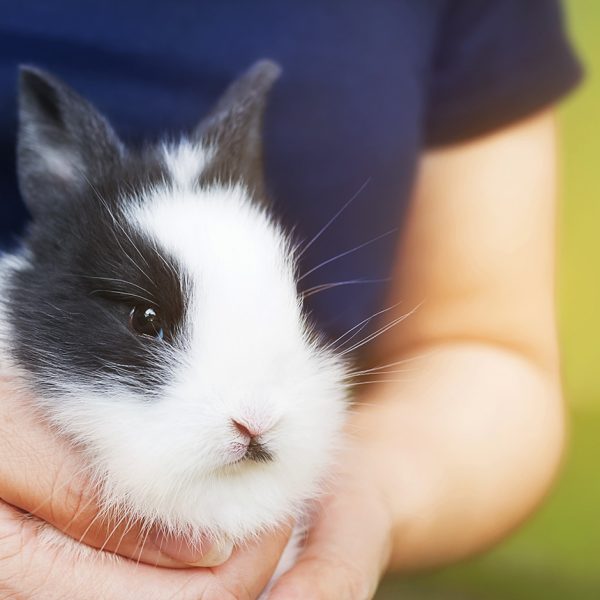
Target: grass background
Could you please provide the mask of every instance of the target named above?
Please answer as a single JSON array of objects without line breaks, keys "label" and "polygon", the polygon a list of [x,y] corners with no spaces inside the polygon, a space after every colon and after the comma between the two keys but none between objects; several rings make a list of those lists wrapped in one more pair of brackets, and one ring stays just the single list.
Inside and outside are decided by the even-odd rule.
[{"label": "grass background", "polygon": [[494,550],[480,557],[436,573],[407,578],[389,578],[382,583],[376,600],[488,600],[572,600],[600,600],[600,76],[596,76],[597,66],[600,70],[600,0],[570,0],[565,3],[572,37],[586,67],[587,77],[585,83],[560,109],[561,134],[562,196],[560,211],[559,294],[559,314],[564,363],[565,392],[571,417],[571,442],[563,475],[556,490],[541,511],[522,529]]}]

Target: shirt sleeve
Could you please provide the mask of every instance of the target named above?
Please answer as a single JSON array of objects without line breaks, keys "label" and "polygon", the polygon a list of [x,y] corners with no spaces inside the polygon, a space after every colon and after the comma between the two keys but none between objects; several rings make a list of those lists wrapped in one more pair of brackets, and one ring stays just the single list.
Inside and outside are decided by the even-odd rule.
[{"label": "shirt sleeve", "polygon": [[429,81],[425,122],[425,142],[427,146],[439,146],[457,142],[481,135],[520,119],[555,102],[576,86],[582,76],[582,68],[567,38],[561,7],[558,0],[450,0],[442,18]]}]

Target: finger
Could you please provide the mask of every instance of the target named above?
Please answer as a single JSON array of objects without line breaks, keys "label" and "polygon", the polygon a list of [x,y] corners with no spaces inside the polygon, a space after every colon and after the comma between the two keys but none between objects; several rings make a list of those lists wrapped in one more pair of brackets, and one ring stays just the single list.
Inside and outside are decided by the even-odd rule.
[{"label": "finger", "polygon": [[382,573],[388,561],[390,549],[390,522],[386,507],[369,492],[353,491],[344,488],[344,492],[329,498],[311,531],[296,565],[277,582],[269,596],[269,600],[365,600],[373,597]]},{"label": "finger", "polygon": [[80,542],[142,562],[165,567],[211,566],[223,563],[232,553],[232,544],[211,545],[207,540],[194,540],[192,545],[182,540],[168,539],[156,531],[146,531],[136,522],[123,516],[109,515],[100,511],[100,501],[90,481],[89,473],[79,454],[50,430],[36,415],[21,393],[17,393],[9,381],[0,379],[0,479],[0,498],[40,518]]},{"label": "finger", "polygon": [[258,597],[270,580],[277,566],[281,556],[290,538],[292,526],[286,525],[266,535],[235,552],[229,561],[222,565],[212,569],[215,574],[233,595],[233,598],[253,599]]},{"label": "finger", "polygon": [[254,600],[270,577],[289,533],[283,530],[265,537],[264,544],[236,552],[230,564],[212,569],[194,569],[180,570],[156,568],[117,557],[113,558],[78,544],[33,517],[24,517],[23,513],[0,501],[0,592],[5,592],[11,597],[42,597],[46,600],[84,597],[88,600],[163,600],[167,599],[188,600]]},{"label": "finger", "polygon": [[21,512],[0,501],[0,571],[2,575],[0,586],[0,596],[6,597],[43,598],[47,600],[62,598],[85,598],[89,600],[162,600],[169,598],[192,600],[213,600],[212,591],[218,589],[215,577],[209,570],[184,570],[160,569],[119,558],[113,558],[78,544],[32,517],[25,517]]}]

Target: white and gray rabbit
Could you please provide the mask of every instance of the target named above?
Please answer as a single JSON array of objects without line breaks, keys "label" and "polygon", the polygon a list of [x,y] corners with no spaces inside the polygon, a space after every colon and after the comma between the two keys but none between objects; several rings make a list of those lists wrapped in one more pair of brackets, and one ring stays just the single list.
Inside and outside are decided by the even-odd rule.
[{"label": "white and gray rabbit", "polygon": [[212,111],[189,136],[176,143],[163,143],[137,150],[125,147],[106,120],[90,104],[56,78],[32,67],[21,69],[18,151],[18,173],[22,195],[33,217],[18,251],[0,258],[0,367],[32,390],[38,412],[81,453],[92,471],[105,507],[132,516],[170,532],[193,536],[199,533],[240,544],[259,533],[301,515],[308,500],[318,495],[340,437],[346,406],[346,365],[322,344],[304,311],[298,290],[294,245],[274,216],[265,196],[262,174],[261,123],[268,92],[280,72],[277,64],[261,60],[233,84]]}]

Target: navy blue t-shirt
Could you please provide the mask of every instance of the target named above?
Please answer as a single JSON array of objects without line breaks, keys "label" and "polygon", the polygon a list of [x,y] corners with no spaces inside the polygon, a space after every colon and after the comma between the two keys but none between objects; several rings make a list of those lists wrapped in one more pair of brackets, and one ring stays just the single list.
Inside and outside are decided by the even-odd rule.
[{"label": "navy blue t-shirt", "polygon": [[[96,105],[108,117],[124,140],[132,142],[190,130],[205,114],[229,82],[258,58],[269,57],[282,64],[283,73],[270,98],[265,125],[267,182],[277,211],[302,239],[311,239],[352,196],[357,196],[303,257],[304,271],[354,247],[363,247],[325,265],[301,281],[304,288],[337,281],[383,279],[389,275],[396,235],[390,229],[400,229],[408,204],[417,161],[424,148],[458,142],[484,133],[525,116],[557,100],[578,82],[581,71],[565,37],[559,5],[553,0],[361,0],[172,1],[81,2],[77,0],[55,0],[51,2],[15,2],[0,13],[0,244],[14,242],[27,217],[18,195],[15,171],[16,99],[17,64],[24,63],[38,65],[58,75]],[[385,283],[364,283],[330,289],[311,298],[313,313],[331,333],[342,331],[378,310]]]}]

